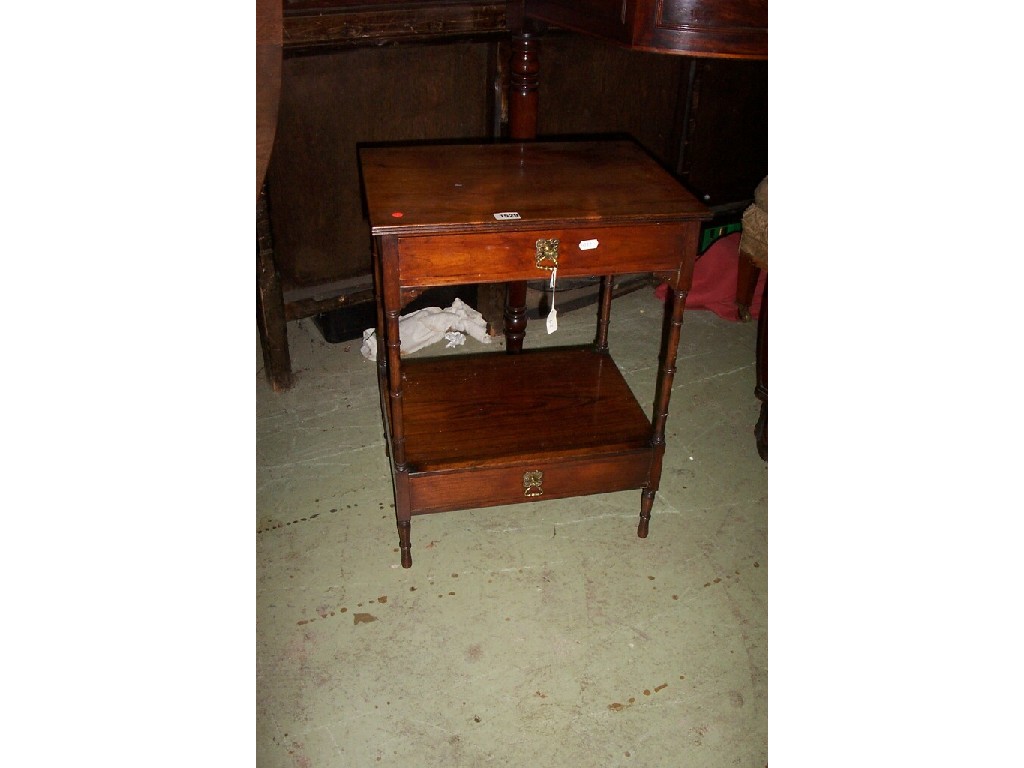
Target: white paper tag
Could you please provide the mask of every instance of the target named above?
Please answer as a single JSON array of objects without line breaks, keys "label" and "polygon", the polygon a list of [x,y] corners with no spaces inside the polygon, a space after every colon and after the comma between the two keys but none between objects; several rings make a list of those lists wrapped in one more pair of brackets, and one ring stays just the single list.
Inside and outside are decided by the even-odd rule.
[{"label": "white paper tag", "polygon": [[557,276],[557,267],[552,270],[549,284],[552,291],[551,306],[546,322],[547,331],[549,335],[553,333],[557,330],[557,311],[555,308],[555,291]]},{"label": "white paper tag", "polygon": [[521,215],[517,212],[496,212],[498,213],[493,213],[493,217],[497,220],[517,220],[521,219]]},{"label": "white paper tag", "polygon": [[596,239],[590,239],[579,242],[579,246],[578,246],[580,250],[589,250],[596,249],[600,242]]}]

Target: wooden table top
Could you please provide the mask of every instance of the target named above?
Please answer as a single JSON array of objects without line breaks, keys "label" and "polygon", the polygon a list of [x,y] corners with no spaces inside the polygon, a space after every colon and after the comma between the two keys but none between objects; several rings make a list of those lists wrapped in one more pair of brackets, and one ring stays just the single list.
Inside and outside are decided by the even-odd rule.
[{"label": "wooden table top", "polygon": [[594,224],[611,225],[668,222],[710,218],[710,211],[636,144],[628,141],[587,141],[428,145],[364,148],[360,150],[361,171],[373,235],[438,233],[464,231],[519,231],[554,225]]}]

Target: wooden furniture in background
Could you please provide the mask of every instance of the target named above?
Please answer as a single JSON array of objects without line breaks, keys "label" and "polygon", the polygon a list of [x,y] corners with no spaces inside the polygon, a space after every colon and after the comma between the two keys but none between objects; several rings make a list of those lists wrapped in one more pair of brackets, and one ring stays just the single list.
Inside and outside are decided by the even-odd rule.
[{"label": "wooden furniture in background", "polygon": [[[710,216],[708,209],[632,142],[529,142],[362,149],[360,156],[375,255],[379,389],[393,478],[402,567],[412,565],[410,533],[412,515],[642,488],[638,536],[646,537],[665,452],[665,430],[686,294],[690,287],[701,222]],[[557,279],[596,275],[603,277],[594,345],[432,358],[402,359],[398,324],[402,307],[424,286],[548,279],[555,268]],[[640,272],[659,272],[670,285],[652,416],[648,420],[609,354],[608,337],[613,276]]]},{"label": "wooden furniture in background", "polygon": [[369,45],[377,47],[403,43],[450,41],[462,39],[478,39],[505,31],[506,2],[501,0],[381,0],[284,0],[284,43],[290,54],[298,55],[320,54]]},{"label": "wooden furniture in background", "polygon": [[[519,0],[509,4],[514,50],[509,108],[510,137],[528,140],[536,136],[541,113],[538,96],[541,82],[541,32],[549,24],[613,42],[633,50],[716,59],[767,60],[767,0],[634,0],[622,0],[621,4],[604,0]],[[521,350],[526,325],[525,285],[509,285],[505,318],[509,352]],[[692,92],[693,74],[692,70],[688,97]],[[734,203],[732,209],[739,212],[743,207]],[[710,193],[704,193],[705,202],[710,202]],[[686,110],[696,105],[688,100]],[[767,88],[763,95],[767,106]],[[686,112],[684,122],[691,118]]]},{"label": "wooden furniture in background", "polygon": [[267,174],[268,195],[257,223],[261,246],[258,267],[258,321],[267,377],[274,391],[286,390],[293,382],[287,344],[287,323],[352,306],[372,306],[373,297],[368,228],[360,201],[356,150],[359,142],[487,138],[493,133],[494,92],[490,51],[505,32],[505,3],[458,0],[451,2],[397,2],[393,0],[284,0],[283,27],[284,56],[278,130]]},{"label": "wooden furniture in background", "polygon": [[761,269],[755,265],[749,257],[740,250],[739,257],[739,262],[737,271],[736,296],[737,319],[741,322],[749,322],[752,318],[750,311],[756,287],[760,277]]},{"label": "wooden furniture in background", "polygon": [[525,17],[616,42],[636,50],[703,57],[763,59],[767,57],[768,0],[622,0],[618,2],[606,0],[524,0]]},{"label": "wooden furniture in background", "polygon": [[768,286],[767,279],[764,285],[760,313],[758,319],[756,358],[756,376],[755,395],[761,402],[760,414],[754,430],[756,444],[759,455],[764,461],[768,461]]},{"label": "wooden furniture in background", "polygon": [[[755,189],[753,202],[744,212],[742,218],[743,228],[739,244],[740,264],[747,264],[755,274],[768,269],[768,180],[767,175]],[[758,329],[756,355],[756,378],[755,395],[761,402],[760,416],[754,430],[758,452],[761,458],[767,461],[768,441],[768,388],[767,285],[766,278],[762,294],[762,301],[758,318]]]},{"label": "wooden furniture in background", "polygon": [[283,45],[282,0],[257,0],[256,5],[256,194],[258,198],[263,185],[276,130],[281,84],[282,58]]},{"label": "wooden furniture in background", "polygon": [[280,280],[273,262],[271,231],[264,184],[276,132],[282,80],[282,45],[283,29],[281,0],[256,0],[256,154],[257,284],[256,313],[265,369],[274,389],[280,391],[291,385],[291,370],[286,331],[282,323],[268,322],[267,307],[275,308],[284,304]]}]

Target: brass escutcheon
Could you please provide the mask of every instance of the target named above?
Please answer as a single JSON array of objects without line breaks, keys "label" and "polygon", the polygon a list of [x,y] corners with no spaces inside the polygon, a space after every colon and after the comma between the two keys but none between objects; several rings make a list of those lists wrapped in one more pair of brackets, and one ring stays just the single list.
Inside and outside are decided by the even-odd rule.
[{"label": "brass escutcheon", "polygon": [[[550,271],[558,267],[558,255],[559,239],[538,239],[536,242],[535,263],[537,268]],[[549,261],[550,265],[545,264],[544,261]]]},{"label": "brass escutcheon", "polygon": [[542,484],[543,482],[543,472],[538,470],[525,472],[523,476],[524,496],[529,497],[537,497],[543,494]]}]

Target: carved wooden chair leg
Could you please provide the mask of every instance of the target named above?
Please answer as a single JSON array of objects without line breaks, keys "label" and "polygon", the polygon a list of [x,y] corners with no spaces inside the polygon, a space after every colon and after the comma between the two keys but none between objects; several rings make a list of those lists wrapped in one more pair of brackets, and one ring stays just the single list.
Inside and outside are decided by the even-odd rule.
[{"label": "carved wooden chair leg", "polygon": [[761,402],[760,416],[755,426],[755,436],[758,453],[763,460],[767,461],[768,451],[768,387],[767,354],[768,342],[767,327],[768,323],[767,316],[767,280],[763,290],[761,307],[758,322],[758,329],[756,359],[756,380],[755,395]]},{"label": "carved wooden chair leg", "polygon": [[292,376],[282,287],[274,262],[270,222],[266,191],[264,186],[257,199],[257,323],[260,336],[265,372],[272,389],[276,392],[283,392],[292,386]]},{"label": "carved wooden chair leg", "polygon": [[[768,180],[766,176],[758,185],[754,193],[754,201],[744,212],[742,218],[742,232],[739,247],[742,262],[747,261],[754,267],[767,273],[768,265]],[[755,395],[761,402],[761,412],[754,431],[758,453],[767,462],[767,278],[764,283],[758,326],[756,354],[756,378]]]},{"label": "carved wooden chair leg", "polygon": [[741,251],[739,255],[739,262],[737,276],[736,303],[738,318],[741,322],[748,322],[752,319],[750,310],[756,285],[760,275],[760,268],[755,265],[749,255]]}]

